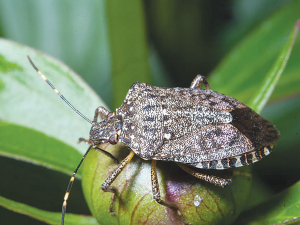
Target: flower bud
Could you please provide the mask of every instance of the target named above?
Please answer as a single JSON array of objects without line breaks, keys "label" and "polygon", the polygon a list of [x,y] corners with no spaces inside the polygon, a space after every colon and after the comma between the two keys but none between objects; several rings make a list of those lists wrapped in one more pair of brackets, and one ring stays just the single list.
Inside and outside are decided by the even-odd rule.
[{"label": "flower bud", "polygon": [[[96,150],[91,150],[85,160],[83,168],[82,183],[84,194],[89,207],[93,215],[100,224],[120,224],[124,225],[131,224],[183,224],[182,220],[175,211],[158,203],[153,199],[151,183],[151,161],[147,161],[135,156],[133,158],[111,185],[117,188],[117,193],[113,205],[113,209],[116,215],[111,215],[109,211],[112,193],[102,191],[101,187],[106,178],[117,168],[117,164],[110,158]],[[236,168],[232,170],[215,171],[211,170],[196,170],[200,172],[226,178],[232,178],[232,183],[224,188],[211,184],[196,178],[184,171],[173,162],[157,161],[157,174],[159,182],[160,193],[162,200],[175,204],[179,208],[183,215],[185,221],[191,224],[230,224],[239,215],[248,196],[251,182],[251,175],[249,172],[249,167]],[[101,146],[116,157],[120,162],[129,154],[130,150],[120,144],[112,145]]]}]

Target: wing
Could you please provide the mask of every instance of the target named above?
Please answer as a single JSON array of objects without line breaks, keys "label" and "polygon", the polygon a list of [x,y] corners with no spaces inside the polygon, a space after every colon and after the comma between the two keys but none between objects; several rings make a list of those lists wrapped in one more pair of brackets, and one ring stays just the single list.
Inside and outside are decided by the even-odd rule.
[{"label": "wing", "polygon": [[202,127],[198,132],[191,135],[186,136],[173,140],[171,140],[163,145],[160,152],[155,155],[153,159],[160,160],[172,161],[184,163],[195,163],[199,162],[216,160],[226,158],[244,153],[252,150],[254,147],[249,139],[236,128],[231,124],[218,124],[216,125],[210,125]]},{"label": "wing", "polygon": [[188,164],[195,167],[209,169],[226,169],[232,167],[244,166],[257,161],[270,153],[270,149],[280,136],[278,130],[269,122],[249,108],[238,108],[230,112],[233,118],[231,122],[227,124],[213,124],[202,127],[200,131],[190,135],[165,143],[160,152],[153,159],[179,162]]}]

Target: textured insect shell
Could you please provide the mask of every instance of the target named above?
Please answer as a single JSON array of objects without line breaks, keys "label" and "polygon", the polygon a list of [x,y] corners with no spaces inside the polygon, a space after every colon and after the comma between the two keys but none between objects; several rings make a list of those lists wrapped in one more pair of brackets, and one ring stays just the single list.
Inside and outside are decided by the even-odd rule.
[{"label": "textured insect shell", "polygon": [[262,146],[267,146],[273,144],[279,137],[279,133],[273,125],[242,103],[231,97],[209,90],[185,88],[163,88],[151,86],[147,84],[137,82],[130,88],[124,101],[121,106],[117,110],[117,114],[122,116],[123,125],[120,140],[142,158],[186,163],[195,166],[195,163],[224,159],[240,155],[244,153],[250,152]]},{"label": "textured insect shell", "polygon": [[122,118],[120,115],[116,115],[107,119],[105,119],[98,123],[94,123],[91,128],[89,140],[93,143],[100,143],[107,142],[111,135],[115,134],[119,134],[119,133],[122,128]]}]

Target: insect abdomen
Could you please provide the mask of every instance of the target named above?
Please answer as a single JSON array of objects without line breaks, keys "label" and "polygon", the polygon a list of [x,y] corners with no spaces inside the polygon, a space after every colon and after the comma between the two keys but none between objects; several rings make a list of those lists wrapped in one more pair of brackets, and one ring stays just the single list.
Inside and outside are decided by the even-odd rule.
[{"label": "insect abdomen", "polygon": [[232,168],[245,166],[256,162],[260,160],[271,153],[270,149],[274,146],[268,146],[266,147],[261,147],[260,149],[253,151],[245,153],[244,154],[232,157],[219,160],[206,161],[197,163],[187,164],[187,165],[203,169],[215,169],[220,170]]}]

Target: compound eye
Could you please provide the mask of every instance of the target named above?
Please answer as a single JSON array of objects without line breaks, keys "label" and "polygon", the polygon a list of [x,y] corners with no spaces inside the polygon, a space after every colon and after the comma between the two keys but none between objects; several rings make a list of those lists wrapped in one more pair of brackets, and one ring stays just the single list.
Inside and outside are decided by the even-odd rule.
[{"label": "compound eye", "polygon": [[109,138],[109,140],[108,138],[109,143],[114,145],[117,144],[118,140],[118,135],[116,134],[112,134]]}]

